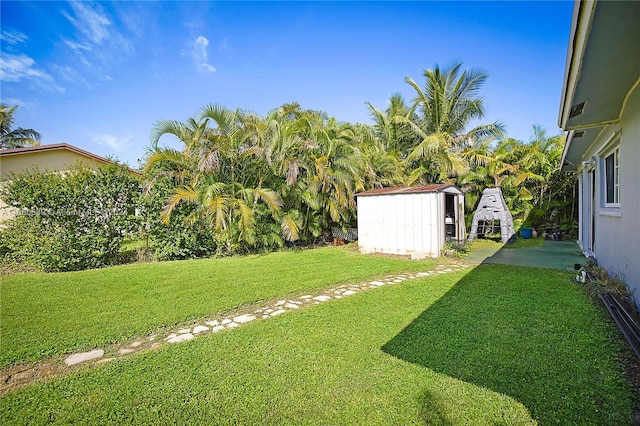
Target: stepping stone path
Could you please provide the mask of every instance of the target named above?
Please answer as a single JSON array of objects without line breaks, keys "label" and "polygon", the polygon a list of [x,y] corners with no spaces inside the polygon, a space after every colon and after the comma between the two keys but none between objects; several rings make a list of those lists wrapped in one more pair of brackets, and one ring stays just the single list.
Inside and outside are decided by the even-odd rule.
[{"label": "stepping stone path", "polygon": [[192,340],[201,335],[219,332],[228,329],[232,329],[259,319],[266,319],[280,315],[290,311],[354,295],[361,292],[389,285],[395,285],[413,279],[427,277],[431,275],[448,273],[470,267],[462,263],[455,262],[448,265],[437,265],[434,270],[412,274],[401,274],[380,280],[354,284],[344,284],[316,295],[304,295],[294,299],[283,299],[246,313],[237,313],[231,317],[206,318],[200,323],[186,327],[182,327],[164,336],[152,335],[108,350],[112,356],[105,357],[105,350],[97,349],[87,352],[72,354],[64,359],[64,365],[48,360],[29,366],[19,365],[3,370],[0,376],[0,396],[43,377],[64,372],[66,368],[91,362],[98,363],[108,362],[120,357],[144,350],[155,349],[165,344],[174,344]]},{"label": "stepping stone path", "polygon": [[104,350],[100,349],[96,349],[88,352],[74,354],[70,356],[65,359],[65,364],[70,366],[86,362],[91,360],[98,359],[104,356]]}]

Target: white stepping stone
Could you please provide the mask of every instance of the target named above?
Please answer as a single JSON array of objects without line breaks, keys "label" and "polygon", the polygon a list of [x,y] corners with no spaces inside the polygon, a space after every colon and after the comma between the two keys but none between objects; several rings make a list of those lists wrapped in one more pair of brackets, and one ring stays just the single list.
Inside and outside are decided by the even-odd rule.
[{"label": "white stepping stone", "polygon": [[348,290],[343,293],[343,296],[348,296],[356,294],[357,292],[352,290]]},{"label": "white stepping stone", "polygon": [[214,326],[211,330],[212,333],[216,333],[224,329],[224,326],[220,325],[216,325],[218,326]]},{"label": "white stepping stone", "polygon": [[193,328],[193,334],[197,334],[208,331],[209,329],[209,327],[201,325],[199,325]]},{"label": "white stepping stone", "polygon": [[191,332],[191,329],[189,328],[184,328],[186,329],[182,329],[178,330],[178,334],[186,334]]},{"label": "white stepping stone", "polygon": [[270,315],[266,314],[263,314],[262,317],[263,319],[270,318]]},{"label": "white stepping stone", "polygon": [[135,341],[130,344],[130,347],[135,348],[139,346],[144,342],[141,341]]},{"label": "white stepping stone", "polygon": [[299,298],[302,300],[310,299],[314,296],[308,295],[304,295]]},{"label": "white stepping stone", "polygon": [[227,328],[235,328],[239,326],[241,324],[239,324],[235,322],[231,322],[226,325]]},{"label": "white stepping stone", "polygon": [[325,302],[331,300],[331,296],[324,295],[320,295],[313,298],[315,300],[319,302]]},{"label": "white stepping stone", "polygon": [[272,318],[273,317],[279,315],[286,312],[286,310],[282,309],[280,309],[275,311],[270,314]]},{"label": "white stepping stone", "polygon": [[169,340],[174,338],[178,336],[176,333],[172,333],[166,337],[165,340]]},{"label": "white stepping stone", "polygon": [[246,314],[232,318],[235,323],[242,324],[250,322],[256,319],[256,316],[250,314]]},{"label": "white stepping stone", "polygon": [[418,272],[417,275],[420,276],[428,276],[432,274],[429,272]]},{"label": "white stepping stone", "polygon": [[284,305],[284,308],[289,309],[299,309],[299,306],[296,304],[292,303],[288,303]]},{"label": "white stepping stone", "polygon": [[187,334],[181,334],[171,339],[166,340],[169,343],[178,343],[191,340],[195,337],[194,335],[190,333],[185,333]]},{"label": "white stepping stone", "polygon": [[226,325],[232,322],[232,320],[227,318],[227,319],[222,320],[221,323],[222,325]]},{"label": "white stepping stone", "polygon": [[381,286],[385,285],[385,283],[380,281],[373,281],[369,283],[370,285],[377,286]]},{"label": "white stepping stone", "polygon": [[88,352],[74,354],[70,356],[65,359],[65,364],[70,366],[96,359],[101,358],[104,354],[104,350],[100,349],[96,349]]},{"label": "white stepping stone", "polygon": [[215,320],[211,321],[207,321],[205,322],[208,326],[215,327],[220,325],[220,322],[218,320]]},{"label": "white stepping stone", "polygon": [[129,354],[135,352],[135,349],[127,348],[123,348],[119,350],[118,349],[118,354],[123,355]]},{"label": "white stepping stone", "polygon": [[276,302],[275,305],[276,306],[280,306],[285,304],[286,302],[287,304],[286,300],[280,300]]}]

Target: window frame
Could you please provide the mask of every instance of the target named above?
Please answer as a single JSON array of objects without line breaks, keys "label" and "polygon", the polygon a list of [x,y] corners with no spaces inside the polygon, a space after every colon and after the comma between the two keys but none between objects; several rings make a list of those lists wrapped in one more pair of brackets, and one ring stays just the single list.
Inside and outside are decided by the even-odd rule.
[{"label": "window frame", "polygon": [[[602,162],[602,176],[603,206],[606,208],[618,208],[621,206],[620,201],[620,146],[618,142],[617,144],[607,151],[601,156]],[[610,189],[612,192],[613,199],[609,199],[610,193]],[[611,165],[609,159],[613,156],[613,164]],[[609,169],[613,167],[612,171]]]}]

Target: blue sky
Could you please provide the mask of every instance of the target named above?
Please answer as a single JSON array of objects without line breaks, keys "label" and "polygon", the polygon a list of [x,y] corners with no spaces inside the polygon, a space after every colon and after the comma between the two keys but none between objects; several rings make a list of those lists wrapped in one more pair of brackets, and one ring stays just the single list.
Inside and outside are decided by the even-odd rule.
[{"label": "blue sky", "polygon": [[[263,115],[282,104],[297,101],[305,108],[322,110],[342,121],[371,123],[365,101],[383,110],[393,92],[403,94],[408,101],[414,96],[404,77],[411,77],[422,85],[424,69],[461,62],[468,68],[480,68],[490,76],[481,94],[486,99],[485,123],[500,120],[507,125],[510,136],[527,142],[533,124],[541,124],[551,134],[558,133],[557,119],[573,5],[572,1],[540,2],[222,2],[55,2],[1,1],[1,53],[0,96],[2,103],[20,106],[15,116],[15,126],[35,129],[42,134],[42,144],[66,142],[103,156],[112,155],[136,168],[149,144],[149,134],[155,122],[162,119],[186,120],[210,102],[233,108],[239,107]],[[177,146],[169,137],[162,139],[163,144]]]}]

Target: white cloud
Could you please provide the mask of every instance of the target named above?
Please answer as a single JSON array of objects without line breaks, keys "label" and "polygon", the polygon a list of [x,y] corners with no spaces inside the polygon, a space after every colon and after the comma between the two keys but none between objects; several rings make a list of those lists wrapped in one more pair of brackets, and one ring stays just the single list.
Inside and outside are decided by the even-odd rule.
[{"label": "white cloud", "polygon": [[112,66],[121,62],[125,56],[130,56],[134,51],[133,44],[129,39],[120,33],[99,4],[94,5],[82,2],[69,3],[73,12],[62,11],[62,13],[78,32],[78,36],[75,40],[68,39],[63,41],[78,57],[78,61],[84,65],[97,75],[102,75]]},{"label": "white cloud", "polygon": [[19,32],[13,31],[3,31],[0,35],[0,39],[4,41],[8,44],[13,45],[26,42],[27,38],[25,34]]},{"label": "white cloud", "polygon": [[195,41],[194,46],[192,53],[192,56],[197,68],[200,72],[207,73],[212,73],[216,71],[215,67],[208,62],[208,53],[207,49],[209,44],[209,40],[203,36],[198,36]]},{"label": "white cloud", "polygon": [[65,66],[53,65],[52,69],[58,77],[65,81],[69,83],[81,83],[88,88],[91,88],[92,86],[76,69],[69,66]]},{"label": "white cloud", "polygon": [[7,53],[3,53],[0,59],[0,81],[11,82],[18,82],[24,79],[31,80],[44,89],[50,91],[65,91],[62,87],[56,85],[52,76],[40,69],[34,68],[35,60],[28,56],[23,54],[16,55]]},{"label": "white cloud", "polygon": [[80,53],[91,50],[91,46],[89,44],[85,44],[74,42],[69,40],[65,40],[65,44],[69,47],[75,52],[80,54]]},{"label": "white cloud", "polygon": [[107,16],[103,14],[101,10],[91,8],[88,4],[80,2],[72,2],[70,5],[76,16],[74,17],[64,11],[62,13],[83,35],[96,44],[101,44],[103,40],[107,39],[109,33],[108,28],[111,24],[111,23]]},{"label": "white cloud", "polygon": [[129,143],[133,136],[134,135],[127,135],[122,137],[106,133],[101,134],[92,134],[91,138],[93,142],[110,148],[117,152],[123,152],[129,147]]}]

